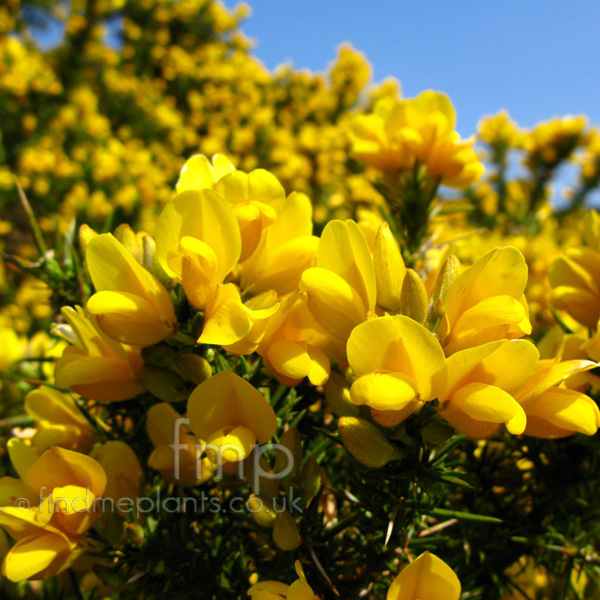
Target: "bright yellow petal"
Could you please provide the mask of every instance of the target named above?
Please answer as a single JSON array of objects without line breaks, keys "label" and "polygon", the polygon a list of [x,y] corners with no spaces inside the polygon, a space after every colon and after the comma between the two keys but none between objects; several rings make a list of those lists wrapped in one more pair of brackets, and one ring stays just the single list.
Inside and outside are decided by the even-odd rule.
[{"label": "bright yellow petal", "polygon": [[106,474],[107,482],[103,495],[117,500],[124,497],[133,498],[139,496],[143,476],[143,472],[137,456],[131,447],[123,441],[117,440],[112,440],[96,446],[89,455],[102,467]]},{"label": "bright yellow petal", "polygon": [[297,342],[287,339],[283,339],[271,345],[268,350],[267,357],[272,366],[280,373],[293,379],[302,379],[310,374],[312,368],[312,364],[310,356],[307,350],[307,346],[305,342]]},{"label": "bright yellow petal", "polygon": [[376,373],[360,376],[351,386],[351,398],[354,403],[360,405],[365,404],[377,410],[401,410],[414,401],[417,395],[416,384],[407,375],[400,373]]},{"label": "bright yellow petal", "polygon": [[245,426],[254,433],[259,443],[265,443],[275,435],[277,421],[274,411],[263,395],[259,392],[248,382],[228,370],[214,375],[196,387],[189,397],[188,404],[188,415],[192,431],[201,439],[206,440],[217,430],[240,425]]},{"label": "bright yellow petal", "polygon": [[444,398],[450,397],[458,388],[470,382],[477,382],[496,386],[510,393],[515,393],[531,374],[538,360],[539,354],[536,348],[531,342],[524,340],[501,340],[456,352],[447,358],[448,373],[448,383]]},{"label": "bright yellow petal", "polygon": [[[522,409],[510,394],[495,386],[478,383],[470,383],[456,390],[449,403],[459,409],[475,420],[493,423],[506,423],[515,417]],[[514,427],[518,427],[516,421]]]},{"label": "bright yellow petal", "polygon": [[369,373],[384,372],[403,373],[415,382],[420,399],[426,401],[432,400],[441,394],[446,384],[447,373],[445,357],[437,338],[422,325],[405,316],[391,316],[369,320],[357,326],[352,332],[347,345],[348,360],[355,374],[360,377]]},{"label": "bright yellow petal", "polygon": [[88,300],[87,309],[91,314],[96,315],[98,326],[111,338],[122,343],[139,346],[149,346],[157,343],[169,337],[174,333],[175,325],[175,319],[168,321],[162,320],[154,306],[140,296],[123,292],[103,291],[95,294]]},{"label": "bright yellow petal", "polygon": [[3,564],[3,573],[10,581],[17,582],[32,578],[46,570],[61,555],[70,552],[70,545],[65,538],[57,534],[48,532],[32,536],[19,541],[8,553]]},{"label": "bright yellow petal", "polygon": [[70,485],[77,485],[83,488],[89,488],[93,495],[97,497],[101,496],[106,486],[106,475],[102,467],[93,459],[83,454],[62,448],[52,447],[43,454],[27,472],[26,481],[30,487],[40,490],[44,489],[49,492],[56,487],[62,487]]},{"label": "bright yellow petal", "polygon": [[376,283],[373,262],[368,244],[360,229],[354,221],[333,220],[327,224],[321,235],[317,256],[317,267],[331,271],[342,278],[353,288],[357,291],[367,309],[374,309],[376,301]]},{"label": "bright yellow petal", "polygon": [[514,298],[520,298],[523,293],[527,282],[528,270],[522,253],[514,247],[504,247],[493,250],[480,259],[472,266],[464,271],[449,289],[445,302],[446,313],[452,325],[459,315],[486,298],[502,295]]},{"label": "bright yellow petal", "polygon": [[212,188],[215,180],[215,176],[213,168],[206,156],[198,154],[193,156],[187,160],[182,169],[176,186],[177,194],[187,190],[199,190],[205,188]]},{"label": "bright yellow petal", "polygon": [[387,600],[459,600],[461,592],[461,585],[454,571],[443,561],[429,552],[425,552],[403,569],[390,586],[387,596]]},{"label": "bright yellow petal", "polygon": [[359,293],[343,278],[329,270],[322,268],[310,268],[301,275],[300,289],[307,292],[308,306],[315,319],[325,330],[338,339],[345,341],[354,327],[365,319],[367,315],[367,309]]},{"label": "bright yellow petal", "polygon": [[12,465],[21,479],[25,481],[28,470],[36,463],[39,458],[36,452],[28,445],[23,441],[17,438],[13,438],[8,441],[7,446]]},{"label": "bright yellow petal", "polygon": [[167,257],[170,250],[178,245],[181,239],[187,236],[200,240],[209,246],[216,255],[218,264],[218,275],[221,282],[237,263],[241,252],[241,239],[238,223],[232,210],[226,200],[211,190],[186,191],[178,195],[166,205],[158,219],[155,232],[156,248],[155,259],[170,277],[178,276],[168,264]]},{"label": "bright yellow petal", "polygon": [[202,333],[197,343],[208,344],[227,345],[236,343],[250,332],[253,322],[251,316],[242,303],[239,293],[233,284],[219,285],[208,301],[206,308]]},{"label": "bright yellow petal", "polygon": [[153,311],[146,307],[146,311],[150,310],[150,314],[156,314],[159,320],[172,327],[176,322],[173,305],[170,296],[158,279],[138,263],[127,249],[111,234],[103,234],[97,236],[90,241],[86,250],[86,260],[89,272],[97,292],[122,292],[140,297],[141,301],[145,301],[153,307]]},{"label": "bright yellow petal", "polygon": [[89,428],[89,423],[79,409],[72,396],[68,394],[63,393],[48,386],[42,386],[28,393],[25,399],[25,408],[28,414],[38,422],[44,421],[56,424],[71,424],[78,425],[82,427]]},{"label": "bright yellow petal", "polygon": [[544,420],[557,427],[572,432],[578,432],[588,435],[594,435],[600,425],[600,412],[595,402],[586,395],[574,390],[554,387],[544,392],[532,408],[528,409],[527,414]]}]

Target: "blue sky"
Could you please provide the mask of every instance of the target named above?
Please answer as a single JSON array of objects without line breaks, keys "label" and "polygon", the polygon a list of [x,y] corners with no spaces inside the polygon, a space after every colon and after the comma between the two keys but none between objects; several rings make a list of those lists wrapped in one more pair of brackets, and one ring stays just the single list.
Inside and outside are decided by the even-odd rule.
[{"label": "blue sky", "polygon": [[527,127],[557,115],[587,114],[592,122],[600,125],[600,2],[593,0],[558,1],[554,0],[373,0],[369,2],[354,0],[248,0],[253,14],[243,23],[242,30],[257,42],[254,53],[270,70],[284,62],[291,62],[298,68],[324,71],[335,56],[338,44],[348,41],[365,54],[373,67],[375,82],[392,75],[401,81],[404,96],[411,98],[427,88],[447,92],[457,109],[457,129],[464,137],[474,133],[480,116],[506,108],[520,125]]}]

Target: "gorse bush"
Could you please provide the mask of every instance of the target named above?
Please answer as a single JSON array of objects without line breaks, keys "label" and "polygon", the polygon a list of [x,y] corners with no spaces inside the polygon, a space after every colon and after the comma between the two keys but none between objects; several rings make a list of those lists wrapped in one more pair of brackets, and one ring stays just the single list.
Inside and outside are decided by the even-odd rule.
[{"label": "gorse bush", "polygon": [[[212,0],[83,0],[66,3],[8,1],[0,9],[0,239],[0,391],[1,403],[0,544],[3,594],[15,598],[136,598],[290,600],[594,599],[600,594],[599,425],[600,215],[591,207],[600,181],[600,132],[582,117],[556,118],[524,131],[504,112],[482,119],[476,138],[460,139],[450,98],[433,90],[405,99],[393,79],[369,88],[370,66],[358,52],[344,45],[325,76],[282,68],[271,74],[253,57],[239,26],[248,8],[227,9]],[[43,50],[35,40],[50,17],[65,26],[59,45]],[[557,175],[569,163],[575,178],[557,200]]]}]

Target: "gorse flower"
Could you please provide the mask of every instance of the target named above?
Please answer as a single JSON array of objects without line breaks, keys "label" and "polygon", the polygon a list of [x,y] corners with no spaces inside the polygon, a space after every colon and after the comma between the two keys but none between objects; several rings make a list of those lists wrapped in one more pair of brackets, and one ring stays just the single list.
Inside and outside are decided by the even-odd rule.
[{"label": "gorse flower", "polygon": [[[600,184],[600,134],[581,118],[560,118],[524,131],[504,112],[480,122],[478,148],[457,134],[454,108],[446,95],[431,91],[402,100],[399,82],[389,80],[366,91],[370,67],[361,55],[345,45],[326,76],[283,67],[270,74],[254,57],[238,26],[248,7],[227,10],[214,0],[84,0],[49,11],[65,25],[65,38],[55,50],[38,50],[26,1],[11,0],[0,8],[0,206],[13,218],[18,194],[26,217],[0,223],[0,424],[6,450],[0,457],[0,552],[5,577],[0,594],[34,596],[249,597],[253,600],[316,600],[327,597],[403,600],[459,600],[462,584],[449,566],[430,552],[412,554],[415,548],[443,548],[462,579],[465,597],[511,597],[523,593],[594,595],[595,487],[599,469],[594,436],[599,428],[600,215],[581,211]],[[551,204],[556,173],[571,159],[578,176],[558,207]],[[123,44],[107,46],[104,28],[119,17]],[[543,586],[527,585],[532,577],[532,560],[544,575]],[[568,550],[566,559],[552,562],[552,548]]]},{"label": "gorse flower", "polygon": [[140,346],[149,346],[169,337],[176,331],[177,323],[171,298],[162,284],[136,261],[129,251],[111,234],[101,234],[90,240],[86,249],[86,262],[96,292],[89,300],[86,306],[88,312],[96,317],[96,323],[110,338],[122,343]]},{"label": "gorse flower", "polygon": [[68,324],[57,327],[56,331],[72,344],[65,349],[62,356],[55,364],[55,384],[62,388],[70,388],[75,392],[87,398],[105,402],[109,402],[133,398],[145,390],[140,378],[142,359],[138,348],[121,344],[111,339],[100,330],[93,316],[86,316],[81,307],[72,308],[66,307],[61,311]]},{"label": "gorse flower", "polygon": [[[251,452],[256,443],[263,444],[269,441],[276,432],[277,423],[275,414],[268,402],[251,384],[229,371],[224,371],[214,375],[196,387],[189,397],[187,413],[190,421],[190,428],[195,435],[209,444],[208,457],[215,463],[235,463],[246,458]],[[218,447],[217,452],[209,447]]]},{"label": "gorse flower", "polygon": [[249,589],[247,593],[251,600],[320,600],[319,596],[316,595],[308,583],[300,562],[296,560],[295,567],[298,577],[296,581],[289,585],[273,581],[267,581],[256,583]]},{"label": "gorse flower", "polygon": [[461,584],[453,570],[442,560],[429,552],[425,552],[403,569],[390,586],[387,596],[387,600],[459,600],[461,593]]},{"label": "gorse flower", "polygon": [[390,316],[369,320],[357,326],[352,332],[348,341],[348,362],[357,378],[351,388],[351,400],[357,404],[364,404],[378,411],[393,411],[397,423],[421,407],[423,403],[438,398],[445,388],[447,377],[447,368],[443,351],[436,337],[423,326],[406,316]]},{"label": "gorse flower", "polygon": [[559,309],[564,309],[570,316],[590,329],[596,328],[600,315],[600,217],[593,211],[586,213],[585,222],[585,237],[586,245],[567,248],[564,252],[551,263],[548,274],[553,289],[552,294],[552,301],[554,306]]},{"label": "gorse flower", "polygon": [[370,250],[364,236],[354,221],[342,221],[336,220],[328,223],[321,235],[317,252],[316,267],[307,269],[302,275],[299,288],[306,293],[308,306],[315,319],[332,337],[345,343],[354,327],[368,318],[369,313],[375,310],[376,296],[375,272]]},{"label": "gorse flower", "polygon": [[560,359],[540,360],[531,374],[516,394],[516,399],[523,407],[527,416],[526,434],[543,438],[560,438],[578,432],[593,436],[600,426],[600,412],[595,401],[583,393],[560,386],[569,377],[596,367],[596,363],[584,360],[559,361]]},{"label": "gorse flower", "polygon": [[[96,461],[86,455],[56,447],[51,448],[39,457],[21,442],[14,441],[10,447],[11,459],[22,480],[15,481],[8,478],[0,479],[0,492],[3,498],[12,493],[21,498],[33,495],[39,504],[28,509],[12,505],[0,508],[0,524],[17,542],[5,557],[2,568],[4,576],[13,581],[43,578],[54,575],[69,567],[85,550],[84,534],[92,525],[98,515],[91,510],[95,499],[103,495],[107,481],[105,471]],[[22,495],[23,486],[32,492]]]},{"label": "gorse flower", "polygon": [[37,429],[31,443],[39,453],[52,446],[57,446],[73,450],[84,452],[90,449],[95,440],[91,424],[79,409],[72,396],[61,392],[48,386],[39,386],[41,387],[28,393],[25,399],[25,408],[28,414],[36,421]]},{"label": "gorse flower", "polygon": [[527,267],[523,255],[515,248],[508,247],[494,249],[462,273],[449,288],[443,304],[444,314],[439,331],[440,340],[447,356],[457,351],[500,339],[515,339],[531,333],[531,326],[528,316],[528,308],[524,293],[527,280]]},{"label": "gorse flower", "polygon": [[533,371],[539,357],[539,353],[533,344],[524,340],[502,340],[455,352],[447,359],[448,377],[447,387],[440,397],[440,401],[446,401],[442,406],[441,413],[444,418],[460,431],[474,438],[488,437],[496,432],[500,424],[505,424],[509,433],[522,434],[526,426],[526,416],[522,407],[513,397]]},{"label": "gorse flower", "polygon": [[396,100],[388,97],[377,101],[372,114],[355,116],[351,124],[352,154],[366,164],[371,165],[382,171],[390,173],[413,170],[416,165],[423,166],[432,179],[439,178],[445,186],[464,187],[476,182],[484,172],[484,168],[473,149],[473,140],[462,141],[455,131],[455,112],[450,100],[443,94],[427,90],[414,99]]}]

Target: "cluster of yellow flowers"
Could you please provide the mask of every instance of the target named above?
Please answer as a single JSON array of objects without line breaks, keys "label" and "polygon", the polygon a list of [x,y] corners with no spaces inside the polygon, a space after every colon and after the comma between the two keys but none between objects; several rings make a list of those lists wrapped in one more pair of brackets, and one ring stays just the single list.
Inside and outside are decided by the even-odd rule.
[{"label": "cluster of yellow flowers", "polygon": [[[512,434],[554,439],[578,433],[593,435],[600,425],[600,411],[586,392],[598,357],[598,334],[550,332],[538,348],[524,337],[533,333],[525,291],[529,274],[524,255],[512,245],[494,248],[465,268],[450,250],[424,261],[421,272],[408,267],[387,221],[329,220],[319,237],[313,236],[312,204],[302,191],[287,195],[281,182],[267,170],[238,171],[226,157],[195,155],[183,165],[173,198],[162,208],[152,235],[121,224],[113,234],[98,234],[85,224],[78,232],[86,269],[95,291],[83,306],[65,307],[53,332],[64,340],[51,384],[29,392],[24,406],[37,425],[31,440],[13,439],[7,448],[20,479],[2,478],[0,524],[17,542],[6,555],[2,572],[11,581],[52,576],[66,569],[95,542],[86,534],[98,516],[86,510],[99,498],[136,497],[142,470],[134,451],[123,442],[96,443],[98,435],[67,390],[98,403],[92,410],[101,424],[106,406],[148,393],[162,400],[147,411],[146,428],[154,449],[147,464],[177,486],[198,486],[212,479],[220,468],[232,474],[258,444],[268,443],[278,431],[277,416],[267,397],[241,376],[221,366],[215,374],[205,355],[209,346],[236,356],[260,355],[266,369],[284,386],[298,386],[306,377],[313,386],[324,386],[339,414],[339,434],[348,451],[367,466],[380,468],[402,456],[386,433],[430,403],[454,429],[476,439],[489,438],[503,427]],[[428,91],[415,100],[379,101],[373,115],[355,117],[353,154],[386,172],[403,176],[421,165],[425,178],[463,186],[481,175],[483,168],[470,146],[453,133],[453,110],[446,96]],[[600,216],[591,211],[586,218],[585,245],[570,248],[550,265],[553,305],[587,328],[595,329],[600,317]],[[402,571],[387,593],[390,600],[459,598],[461,587],[453,572],[438,557],[425,553]],[[252,598],[317,598],[298,566],[299,580],[290,586],[275,582],[255,583],[248,592]],[[301,543],[292,516],[271,518],[275,543],[287,551]],[[22,352],[11,355],[20,340],[7,328],[5,367]],[[186,399],[184,380],[193,383],[185,419],[169,403]],[[185,453],[175,461],[173,431],[183,419],[187,424],[178,436]],[[210,447],[197,470],[197,446]],[[173,360],[157,367],[156,357],[167,351]],[[26,511],[13,504],[24,497],[30,504]],[[82,501],[82,511],[71,505]]]},{"label": "cluster of yellow flowers", "polygon": [[[370,77],[370,68],[363,57],[349,46],[342,46],[327,75],[314,75],[283,67],[272,75],[248,52],[249,44],[236,27],[248,12],[244,4],[230,12],[213,0],[165,1],[129,1],[123,24],[124,45],[117,49],[105,44],[103,20],[120,8],[119,3],[87,2],[72,6],[65,30],[70,41],[84,35],[76,59],[86,76],[78,79],[62,72],[71,58],[59,50],[45,55],[24,39],[10,36],[0,40],[0,94],[7,98],[6,129],[3,121],[4,149],[0,137],[0,204],[7,204],[15,186],[11,172],[16,174],[32,201],[46,208],[40,213],[42,229],[53,232],[57,218],[64,233],[76,215],[99,225],[116,211],[148,230],[160,207],[170,199],[173,184],[182,165],[181,157],[198,151],[208,155],[226,151],[232,162],[249,171],[260,165],[269,168],[287,188],[308,192],[321,208],[317,216],[322,223],[332,209],[348,217],[353,202],[370,201],[379,195],[347,167],[348,110],[356,104]],[[396,85],[381,87],[388,94],[398,94]],[[199,44],[198,30],[213,32]],[[49,109],[39,112],[39,103],[46,103]],[[18,155],[11,148],[18,139]],[[12,12],[19,12],[18,1]]]},{"label": "cluster of yellow flowers", "polygon": [[[497,448],[514,450],[498,467],[501,472],[512,459],[526,484],[532,452],[544,466],[553,440],[595,435],[600,425],[600,214],[582,207],[600,183],[600,134],[581,117],[557,118],[524,131],[504,112],[481,120],[477,138],[460,139],[453,105],[444,94],[429,90],[414,98],[401,98],[397,83],[390,80],[365,93],[371,70],[361,54],[344,45],[326,77],[283,67],[271,74],[253,57],[238,25],[249,10],[242,4],[231,12],[212,0],[80,0],[53,10],[65,24],[68,43],[44,53],[29,41],[19,0],[0,6],[0,90],[2,126],[0,138],[0,250],[0,370],[1,438],[0,465],[0,554],[3,576],[12,583],[69,575],[82,589],[116,593],[117,585],[150,580],[160,563],[143,564],[150,540],[176,538],[182,552],[196,553],[196,541],[217,549],[228,538],[198,512],[173,526],[184,532],[177,539],[165,518],[174,511],[139,514],[139,499],[167,489],[171,500],[228,499],[238,489],[250,513],[244,532],[256,547],[256,556],[236,555],[245,576],[221,589],[243,591],[253,600],[320,600],[344,584],[339,565],[333,582],[317,554],[360,539],[356,511],[381,517],[331,474],[351,462],[370,482],[387,481],[389,527],[355,547],[385,548],[394,533],[401,542],[366,583],[360,567],[347,568],[363,585],[356,596],[402,600],[459,600],[462,588],[452,564],[471,595],[482,592],[476,577],[463,578],[473,550],[465,533],[452,552],[424,539],[461,519],[495,519],[461,510],[467,491],[442,500],[442,485],[470,486],[468,467],[446,468],[442,459],[464,439],[474,440],[453,465]],[[553,580],[526,550],[493,566],[518,590],[547,592]],[[577,162],[579,175],[562,208],[552,206],[551,183],[565,161]],[[122,47],[105,44],[106,21],[122,15]],[[588,570],[572,564],[572,589],[591,587]],[[582,563],[594,554],[551,544]],[[541,546],[542,535],[528,540],[511,531],[510,542]],[[438,512],[409,517],[432,500]],[[301,509],[277,504],[298,494]],[[453,187],[453,200],[439,198],[438,191]],[[513,176],[513,157],[517,156],[524,174]],[[295,581],[274,575],[282,564]],[[22,207],[35,236],[27,235]],[[502,481],[493,493],[510,494]],[[222,578],[241,578],[228,568]]]}]

